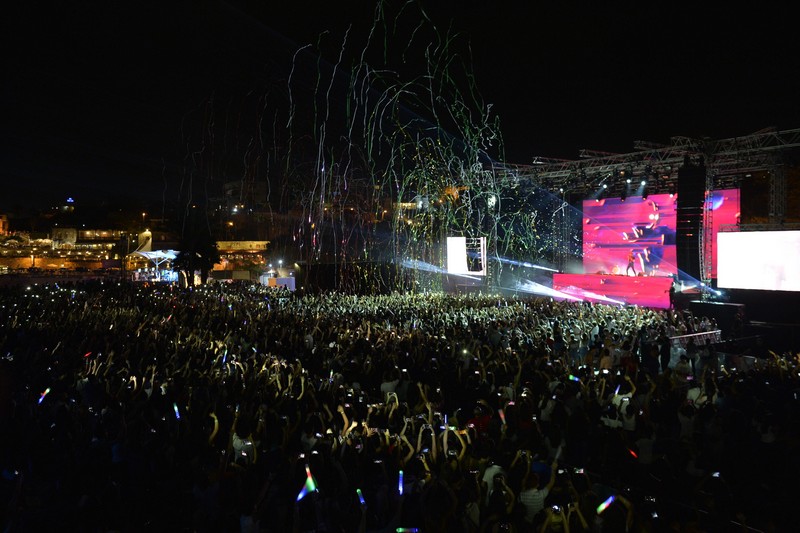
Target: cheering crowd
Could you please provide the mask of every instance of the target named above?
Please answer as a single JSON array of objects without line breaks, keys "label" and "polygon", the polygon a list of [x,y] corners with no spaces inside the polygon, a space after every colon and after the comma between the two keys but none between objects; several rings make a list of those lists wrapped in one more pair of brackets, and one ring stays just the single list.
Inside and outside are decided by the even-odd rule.
[{"label": "cheering crowd", "polygon": [[800,361],[789,352],[752,360],[718,353],[714,346],[675,343],[672,339],[717,328],[713,321],[687,312],[556,301],[547,298],[436,294],[359,296],[341,294],[299,295],[247,283],[219,283],[186,290],[171,285],[96,282],[4,288],[0,294],[0,457],[3,530],[255,532],[738,531],[780,531],[789,527],[798,468],[797,393],[800,383]]}]

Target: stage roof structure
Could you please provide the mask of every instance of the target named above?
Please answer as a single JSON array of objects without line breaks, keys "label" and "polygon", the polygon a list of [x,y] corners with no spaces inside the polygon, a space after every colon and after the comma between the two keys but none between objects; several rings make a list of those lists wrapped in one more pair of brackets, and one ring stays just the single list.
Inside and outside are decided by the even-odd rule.
[{"label": "stage roof structure", "polygon": [[173,250],[157,250],[155,251],[137,251],[133,253],[146,258],[152,262],[153,262],[157,269],[165,262],[174,260],[177,256],[177,252]]}]

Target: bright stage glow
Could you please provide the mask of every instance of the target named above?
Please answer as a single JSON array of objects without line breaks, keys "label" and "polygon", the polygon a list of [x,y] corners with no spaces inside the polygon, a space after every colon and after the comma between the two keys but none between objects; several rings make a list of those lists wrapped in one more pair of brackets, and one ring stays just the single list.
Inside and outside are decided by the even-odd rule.
[{"label": "bright stage glow", "polygon": [[527,268],[531,268],[553,272],[559,272],[558,269],[555,269],[534,264],[524,261],[519,261],[507,258],[500,257],[496,259],[504,264],[508,264]]},{"label": "bright stage glow", "polygon": [[512,290],[532,294],[551,297],[560,300],[564,300],[581,301],[581,299],[566,293],[559,291],[538,283],[528,280],[521,280]]},{"label": "bright stage glow", "polygon": [[443,268],[418,260],[410,260],[408,259],[401,262],[402,267],[420,271],[444,274],[475,280],[479,280],[482,278],[479,277],[449,272]]},{"label": "bright stage glow", "polygon": [[584,290],[576,287],[574,291],[568,290],[564,292],[578,296],[580,299],[585,300],[597,301],[610,304],[620,305],[624,305],[626,303],[624,301],[616,300],[603,295],[598,294],[593,292]]}]

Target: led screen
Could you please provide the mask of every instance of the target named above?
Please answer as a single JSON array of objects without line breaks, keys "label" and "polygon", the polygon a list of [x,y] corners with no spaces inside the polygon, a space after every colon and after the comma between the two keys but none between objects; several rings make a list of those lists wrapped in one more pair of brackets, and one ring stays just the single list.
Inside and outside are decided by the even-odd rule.
[{"label": "led screen", "polygon": [[721,226],[738,224],[740,217],[740,194],[738,189],[729,189],[725,190],[714,191],[711,198],[712,232],[711,238],[712,246],[711,250],[712,252],[711,278],[717,279],[717,264],[718,258],[716,242],[716,237]]},{"label": "led screen", "polygon": [[717,272],[717,287],[724,288],[782,291],[800,291],[800,231],[777,231],[755,232],[720,232],[717,236],[718,263]]},{"label": "led screen", "polygon": [[474,238],[456,237],[447,237],[447,273],[452,274],[486,275],[486,265],[485,261],[486,253],[486,242],[485,237]]},{"label": "led screen", "polygon": [[623,201],[620,197],[597,200],[583,200],[583,260],[584,272],[588,274],[599,273],[628,275],[665,276],[677,273],[675,238],[676,234],[676,207],[677,196],[672,197],[668,194],[649,195],[646,199],[639,197],[629,197]]},{"label": "led screen", "polygon": [[554,292],[550,295],[557,299],[568,299],[610,304],[637,305],[652,308],[669,308],[671,304],[669,292],[672,285],[672,278],[666,276],[648,277],[629,277],[609,275],[605,276],[596,275],[564,274],[554,274],[553,285]]}]

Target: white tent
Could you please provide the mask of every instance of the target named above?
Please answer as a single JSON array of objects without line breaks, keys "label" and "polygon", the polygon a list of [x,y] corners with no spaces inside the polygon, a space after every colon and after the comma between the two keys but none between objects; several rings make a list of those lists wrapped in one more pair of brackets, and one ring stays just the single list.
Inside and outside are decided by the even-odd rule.
[{"label": "white tent", "polygon": [[153,262],[157,270],[158,270],[163,263],[167,261],[173,261],[177,256],[177,252],[173,250],[158,250],[156,251],[137,251],[133,253],[146,258]]}]

